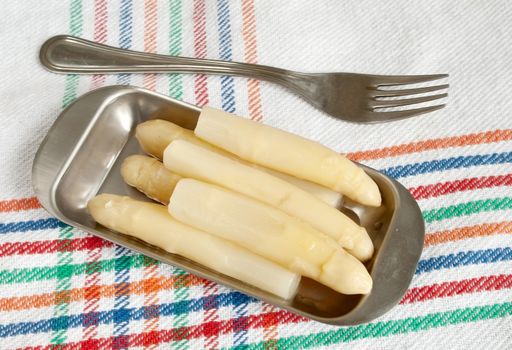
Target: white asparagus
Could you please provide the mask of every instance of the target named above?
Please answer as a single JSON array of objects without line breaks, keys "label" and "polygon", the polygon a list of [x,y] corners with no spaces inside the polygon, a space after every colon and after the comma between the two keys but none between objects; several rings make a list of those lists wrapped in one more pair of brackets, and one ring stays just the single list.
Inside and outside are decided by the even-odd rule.
[{"label": "white asparagus", "polygon": [[255,168],[277,177],[311,194],[328,205],[339,210],[342,206],[343,202],[343,197],[341,193],[332,190],[328,188],[310,181],[305,180],[271,169],[258,165],[247,162],[243,162]]},{"label": "white asparagus", "polygon": [[139,124],[137,125],[135,135],[142,149],[147,153],[161,160],[163,159],[163,153],[165,149],[173,140],[182,139],[197,143],[202,146],[215,148],[217,148],[201,140],[197,139],[192,131],[181,127],[171,122],[158,119],[154,119]]},{"label": "white asparagus", "polygon": [[355,201],[368,206],[381,206],[381,197],[378,186],[362,169],[342,155],[318,143],[287,132],[227,113],[223,111],[204,106],[201,112],[195,131],[196,136],[214,145],[232,153],[245,160],[325,186],[335,191],[340,192]]},{"label": "white asparagus", "polygon": [[342,194],[332,190],[324,186],[283,173],[254,164],[244,162],[233,154],[212,145],[196,137],[193,131],[188,129],[183,128],[171,122],[157,119],[153,119],[142,123],[137,126],[135,135],[144,151],[149,154],[161,160],[163,159],[163,153],[165,148],[172,142],[176,140],[185,140],[225,156],[233,158],[264,171],[281,178],[286,181],[309,192],[333,207],[340,208],[342,203]]},{"label": "white asparagus", "polygon": [[349,250],[359,259],[364,261],[370,259],[373,253],[373,244],[365,229],[358,225],[343,213],[320,200],[309,193],[283,180],[264,172],[183,140],[175,140],[167,147],[164,153],[164,166],[171,171],[187,178],[192,178],[215,184],[245,195],[275,207],[290,215],[306,222],[318,230],[332,237],[343,247]]},{"label": "white asparagus", "polygon": [[151,157],[139,155],[134,155],[126,158],[121,165],[121,174],[125,182],[129,185],[135,187],[149,197],[163,204],[167,204],[176,184],[182,177],[166,169],[160,161]]},{"label": "white asparagus", "polygon": [[290,299],[295,295],[300,279],[300,275],[293,273],[277,264],[223,239],[185,225],[175,220],[169,215],[165,206],[157,204],[133,200],[131,198],[108,194],[102,194],[89,201],[88,208],[91,214],[96,221],[106,227],[116,231],[136,237],[172,253],[181,255],[214,270],[276,295],[285,299]]},{"label": "white asparagus", "polygon": [[176,219],[186,224],[234,242],[264,257],[279,263],[285,268],[316,280],[341,293],[350,294],[368,294],[372,286],[372,280],[365,267],[360,261],[340,248],[334,240],[300,220],[290,216],[273,207],[238,193],[193,179],[183,179],[178,182],[169,203],[169,213]]}]

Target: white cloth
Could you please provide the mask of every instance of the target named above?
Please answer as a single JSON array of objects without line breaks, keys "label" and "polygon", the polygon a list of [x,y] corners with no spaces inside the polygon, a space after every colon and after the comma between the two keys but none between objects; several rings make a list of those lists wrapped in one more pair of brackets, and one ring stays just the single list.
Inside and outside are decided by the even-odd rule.
[{"label": "white cloth", "polygon": [[[449,73],[449,95],[446,108],[417,118],[377,125],[351,124],[328,116],[279,86],[264,82],[260,83],[262,122],[317,140],[340,152],[369,150],[427,140],[461,136],[488,131],[512,134],[512,98],[510,84],[512,73],[512,3],[508,1],[370,1],[284,1],[258,0],[254,2],[257,63],[309,72],[339,71],[381,74],[416,74]],[[32,161],[39,144],[62,109],[66,76],[51,73],[42,68],[38,60],[39,47],[48,37],[70,32],[70,3],[61,1],[3,1],[0,16],[1,75],[3,79],[0,89],[0,165],[0,203],[34,196],[30,178]],[[416,275],[410,288],[498,275],[510,276],[493,290],[472,291],[398,306],[375,322],[384,322],[440,314],[423,330],[414,331],[412,325],[400,334],[378,337],[366,334],[361,340],[349,335],[345,344],[335,339],[340,329],[313,322],[278,323],[274,338],[284,342],[294,336],[306,336],[306,341],[293,345],[324,348],[380,349],[506,349],[512,347],[510,322],[512,294],[510,287],[511,259],[506,254],[497,261],[468,263],[458,268],[444,268]],[[512,152],[512,137],[504,136],[496,142],[480,142],[473,136],[473,144],[458,146],[454,144],[396,156],[361,160],[377,169],[461,157],[471,157]],[[503,161],[431,171],[398,179],[409,188],[476,177],[505,176],[512,173],[511,160],[505,155]],[[474,251],[511,249],[511,233],[504,228],[499,234],[453,240],[426,246],[422,260]],[[423,212],[475,201],[512,197],[512,187],[505,181],[500,185],[419,199]],[[470,226],[511,221],[512,211],[507,202],[500,208],[427,223],[427,234]],[[230,1],[232,60],[244,61],[248,50],[244,32],[244,6],[251,1]],[[41,255],[0,255],[0,273],[18,268],[57,265],[56,252]],[[21,295],[31,296],[56,291],[55,281],[8,284],[0,279],[0,300]],[[18,311],[0,310],[0,326],[52,319],[55,308],[47,306]],[[218,1],[206,0],[206,57],[219,58]],[[194,1],[182,2],[181,43],[183,56],[194,56]],[[156,52],[169,52],[169,2],[157,1]],[[52,335],[50,330],[4,337],[0,342],[7,348],[50,344]],[[56,229],[38,232],[0,234],[0,246],[18,242],[58,240]],[[134,1],[132,49],[144,50],[144,11],[149,1]],[[119,24],[121,0],[108,0],[107,43],[119,47]],[[0,224],[47,218],[48,214],[42,209],[15,211],[0,206]],[[82,1],[82,37],[93,40],[95,29],[95,9],[93,1]],[[247,79],[235,78],[234,89],[237,114],[249,116]],[[208,77],[209,105],[221,107],[221,77]],[[183,100],[195,103],[194,75],[183,76]],[[475,315],[456,316],[457,310],[480,307],[495,316],[478,321]],[[266,339],[262,327],[255,326],[247,331],[247,343],[258,343]],[[80,76],[76,93],[78,97],[92,88],[91,76]],[[68,329],[66,342],[78,342],[85,337],[82,328]],[[158,75],[155,90],[168,95],[169,76]],[[232,331],[219,336],[219,346],[232,346],[235,342]],[[200,325],[204,320],[204,312],[190,311],[189,324]],[[232,306],[218,310],[218,319],[228,319],[238,312]],[[84,313],[84,300],[70,304],[70,315]],[[98,337],[108,337],[113,333],[111,323],[98,327]],[[73,264],[88,262],[86,252],[73,252]],[[130,335],[142,331],[143,319],[130,322]],[[113,300],[102,296],[98,311],[113,308]],[[84,275],[78,275],[70,283],[73,288],[84,288]],[[246,315],[259,315],[262,304],[250,304]],[[113,273],[103,273],[100,284],[114,284]],[[141,296],[132,296],[129,306],[136,308],[144,304]],[[133,75],[130,84],[144,86],[143,75]],[[171,329],[171,318],[162,318],[158,329]],[[130,283],[144,279],[139,268],[131,274]],[[190,288],[190,298],[201,296],[203,286]],[[162,291],[159,298],[172,302],[174,293]],[[188,343],[191,348],[203,348],[202,338]],[[117,76],[108,76],[103,85],[116,84]],[[103,258],[113,257],[113,247],[103,250]],[[484,307],[500,304],[499,311],[489,311]],[[160,267],[163,274],[173,273],[172,268]],[[327,331],[321,342],[313,336]],[[88,237],[82,233],[74,233],[74,238]],[[229,292],[225,287],[219,287],[219,292]]]}]

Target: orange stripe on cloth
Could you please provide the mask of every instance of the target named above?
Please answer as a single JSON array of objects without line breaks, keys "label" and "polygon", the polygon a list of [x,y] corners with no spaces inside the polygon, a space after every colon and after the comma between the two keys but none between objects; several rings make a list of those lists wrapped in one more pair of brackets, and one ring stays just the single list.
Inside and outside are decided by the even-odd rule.
[{"label": "orange stripe on cloth", "polygon": [[[146,0],[144,10],[144,51],[151,53],[156,53],[157,41],[157,0]],[[144,79],[144,87],[150,90],[156,90],[156,74],[145,74]]]},{"label": "orange stripe on cloth", "polygon": [[470,238],[495,235],[496,234],[508,234],[512,233],[512,221],[503,221],[505,222],[491,223],[463,227],[451,230],[441,231],[428,234],[425,237],[425,246],[427,246],[460,240]]},{"label": "orange stripe on cloth", "polygon": [[11,212],[28,210],[37,209],[41,208],[41,205],[36,197],[29,197],[31,198],[14,199],[10,200],[6,200],[0,201],[0,212]]},{"label": "orange stripe on cloth", "polygon": [[[243,20],[242,27],[242,31],[245,50],[245,55],[244,59],[248,63],[256,64],[258,60],[257,54],[256,21],[254,0],[242,0],[242,16]],[[248,79],[247,83],[248,89],[248,105],[250,118],[256,121],[262,121],[261,92],[259,79]],[[277,328],[277,324],[272,323],[264,325],[263,334],[263,339],[265,343],[264,349],[275,349],[277,346],[277,339],[278,335]],[[267,313],[272,312],[273,306],[267,303],[263,303],[262,312]],[[271,322],[276,321],[271,319]]]},{"label": "orange stripe on cloth", "polygon": [[347,157],[354,161],[369,160],[420,152],[437,149],[466,146],[512,140],[512,129],[507,129],[503,130],[499,129],[498,130],[475,133],[465,135],[442,138],[421,141],[404,144],[377,149],[348,153]]},{"label": "orange stripe on cloth", "polygon": [[[99,298],[110,298],[116,296],[116,284],[110,285],[102,285],[92,288],[76,288],[63,292],[55,292],[29,296],[4,298],[0,299],[0,311],[24,310],[30,308],[35,308],[48,307],[54,305],[56,299],[66,298],[67,302],[78,302],[84,300],[87,295],[94,295]],[[128,285],[127,295],[140,295],[149,292],[156,293],[166,290],[173,290],[180,284],[185,287],[200,286],[206,284],[205,280],[197,276],[188,274],[185,279],[183,276],[159,277],[133,282]]]},{"label": "orange stripe on cloth", "polygon": [[[257,63],[256,23],[254,0],[243,0],[242,5],[242,18],[243,16],[242,30],[245,52],[244,58],[247,63]],[[248,103],[250,118],[257,121],[262,121],[261,95],[260,82],[256,79],[248,79],[247,83],[248,87]]]}]

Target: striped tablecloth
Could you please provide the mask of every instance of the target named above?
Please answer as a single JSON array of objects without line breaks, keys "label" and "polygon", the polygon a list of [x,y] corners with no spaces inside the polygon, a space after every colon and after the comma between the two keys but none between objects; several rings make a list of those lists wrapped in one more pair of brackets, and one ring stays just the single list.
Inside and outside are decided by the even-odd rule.
[{"label": "striped tablecloth", "polygon": [[[270,349],[325,348],[368,349],[512,349],[512,104],[510,78],[512,71],[512,6],[508,1],[470,2],[437,1],[411,2],[342,1],[200,0],[104,0],[34,1],[3,1],[0,16],[0,42],[2,49],[0,99],[0,291],[0,348],[75,349],[118,348],[176,348],[181,349],[232,348]],[[364,326],[336,328],[310,321],[124,249],[60,223],[45,212],[34,197],[30,180],[31,163],[37,147],[59,112],[77,97],[91,89],[113,84],[134,84],[200,105],[212,105],[312,138],[398,179],[412,191],[423,211],[427,232],[424,252],[411,285],[401,303],[384,316]],[[199,75],[139,75],[85,76],[49,74],[39,65],[37,55],[41,42],[53,35],[67,33],[125,48],[177,55],[255,62],[307,71],[348,71],[394,74],[451,73],[449,108],[423,117],[389,124],[356,125],[332,119],[277,86],[253,80]]]}]

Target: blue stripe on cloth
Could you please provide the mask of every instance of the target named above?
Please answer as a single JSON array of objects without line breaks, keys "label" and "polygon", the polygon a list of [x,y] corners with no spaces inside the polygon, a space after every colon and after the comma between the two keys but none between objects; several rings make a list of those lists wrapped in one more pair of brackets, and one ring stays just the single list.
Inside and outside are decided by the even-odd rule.
[{"label": "blue stripe on cloth", "polygon": [[[85,321],[90,318],[94,318],[98,320],[97,324],[110,324],[115,317],[114,313],[121,315],[124,320],[129,321],[144,320],[147,313],[146,306],[138,308],[123,308],[116,310],[103,311],[66,316],[31,322],[24,322],[0,325],[0,338],[10,337],[25,334],[32,334],[51,331],[55,329],[67,329],[71,328],[82,327]],[[217,307],[229,307],[251,302],[257,302],[257,300],[249,297],[244,294],[236,292],[231,292],[195,299],[158,305],[160,316],[173,316],[185,313],[195,312],[199,312],[211,307],[212,296]],[[155,306],[149,306],[150,309]]]},{"label": "blue stripe on cloth", "polygon": [[46,219],[25,221],[6,223],[0,223],[0,234],[12,233],[19,232],[23,232],[39,230],[52,229],[68,226],[62,222],[55,218],[48,218]]},{"label": "blue stripe on cloth", "polygon": [[[82,327],[84,320],[93,316],[98,319],[98,324],[108,324],[117,319],[127,322],[145,319],[146,307],[132,308],[120,307],[119,309],[67,316],[32,322],[25,322],[0,325],[0,337],[7,337],[25,334],[47,332],[62,327],[67,328]],[[468,265],[480,264],[512,260],[512,247],[501,248],[462,252],[455,254],[443,255],[419,261],[416,274]],[[205,297],[158,305],[160,316],[173,316],[193,312],[200,312],[210,308],[213,303],[217,308],[226,307],[237,307],[260,301],[238,292],[229,292]],[[243,325],[246,316],[234,321]]]},{"label": "blue stripe on cloth", "polygon": [[[132,0],[121,0],[120,6],[119,41],[119,46],[124,49],[130,49],[132,44],[133,25],[132,24],[132,10],[133,6],[132,4]],[[118,84],[130,84],[130,74],[119,74],[117,80]]]},{"label": "blue stripe on cloth", "polygon": [[[229,0],[218,0],[217,2],[219,37],[219,55],[220,59],[230,61],[232,60],[232,50],[231,27],[230,23]],[[221,87],[222,109],[228,112],[235,113],[234,77],[230,76],[221,76]]]},{"label": "blue stripe on cloth", "polygon": [[[217,0],[217,7],[219,38],[219,55],[220,59],[230,61],[233,59],[232,54],[232,43],[230,17],[230,5],[229,0]],[[247,343],[248,339],[248,333],[244,321],[247,315],[248,302],[242,302],[234,306],[234,311],[235,315],[233,329],[234,333],[233,338],[233,346],[241,346]],[[234,113],[236,108],[234,86],[234,78],[231,76],[221,76],[221,89],[222,109],[227,112]]]},{"label": "blue stripe on cloth", "polygon": [[129,289],[130,285],[129,281],[130,273],[130,255],[132,254],[130,250],[121,246],[115,246],[115,255],[116,259],[115,264],[115,296],[113,314],[114,329],[113,334],[114,338],[112,347],[115,349],[128,349],[128,344],[126,340],[126,335],[129,331],[129,319],[128,319],[125,311],[130,302]]},{"label": "blue stripe on cloth", "polygon": [[512,152],[506,152],[502,153],[497,153],[478,155],[464,156],[454,157],[411,164],[391,167],[380,170],[381,172],[394,178],[398,178],[446,170],[471,167],[472,166],[488,165],[495,164],[512,163]]},{"label": "blue stripe on cloth", "polygon": [[504,261],[512,260],[512,248],[508,247],[501,248],[461,252],[454,254],[442,255],[433,257],[428,259],[420,260],[417,267],[416,274],[419,274],[436,270],[452,268],[469,265],[481,264]]}]

